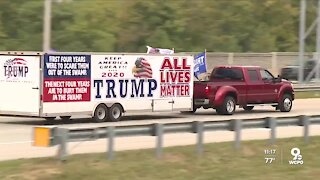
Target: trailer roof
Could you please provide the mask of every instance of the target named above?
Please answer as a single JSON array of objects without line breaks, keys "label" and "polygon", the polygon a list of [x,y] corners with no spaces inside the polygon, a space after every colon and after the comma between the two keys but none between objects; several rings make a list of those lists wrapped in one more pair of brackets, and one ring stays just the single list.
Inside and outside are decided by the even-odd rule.
[{"label": "trailer roof", "polygon": [[50,54],[54,55],[65,54],[75,55],[73,54],[80,55],[120,55],[135,55],[154,56],[177,56],[181,55],[186,56],[193,56],[192,54],[188,53],[176,53],[167,55],[161,54],[156,54],[138,53],[119,52],[51,52],[33,51],[0,51],[0,55],[39,55]]}]

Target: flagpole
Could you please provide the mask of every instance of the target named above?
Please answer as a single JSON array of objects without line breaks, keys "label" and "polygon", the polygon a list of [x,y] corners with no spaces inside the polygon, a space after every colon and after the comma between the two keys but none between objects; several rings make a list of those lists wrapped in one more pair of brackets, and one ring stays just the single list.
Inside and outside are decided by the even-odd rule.
[{"label": "flagpole", "polygon": [[[207,59],[207,50],[205,49],[204,53],[205,51],[205,62]],[[207,72],[207,62],[206,64],[206,74]]]}]

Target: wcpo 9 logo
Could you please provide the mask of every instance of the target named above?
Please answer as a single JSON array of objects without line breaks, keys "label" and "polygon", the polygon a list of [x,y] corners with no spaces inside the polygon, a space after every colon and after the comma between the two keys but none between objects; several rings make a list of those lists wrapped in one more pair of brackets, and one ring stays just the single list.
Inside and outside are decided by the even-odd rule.
[{"label": "wcpo 9 logo", "polygon": [[296,147],[291,149],[291,154],[293,157],[293,159],[289,161],[289,164],[293,165],[297,165],[301,164],[301,166],[304,162],[303,163],[301,152],[299,148]]}]

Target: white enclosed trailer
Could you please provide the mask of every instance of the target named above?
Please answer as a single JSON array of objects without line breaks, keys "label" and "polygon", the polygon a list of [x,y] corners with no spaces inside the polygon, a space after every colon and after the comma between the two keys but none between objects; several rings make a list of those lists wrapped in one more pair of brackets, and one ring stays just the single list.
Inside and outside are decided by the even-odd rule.
[{"label": "white enclosed trailer", "polygon": [[67,119],[74,115],[91,115],[96,122],[111,121],[117,121],[121,119],[125,112],[151,112],[192,111],[193,83],[193,56],[189,55],[160,55],[138,54],[78,53],[53,53],[47,54],[39,52],[0,52],[0,114],[43,117],[47,119],[51,120],[59,116],[63,119]]}]

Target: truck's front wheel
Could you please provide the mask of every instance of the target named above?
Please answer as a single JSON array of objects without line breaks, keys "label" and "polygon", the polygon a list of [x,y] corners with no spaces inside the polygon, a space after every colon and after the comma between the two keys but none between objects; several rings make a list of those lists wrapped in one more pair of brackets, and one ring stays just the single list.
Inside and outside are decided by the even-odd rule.
[{"label": "truck's front wheel", "polygon": [[284,94],[280,102],[279,101],[279,105],[278,105],[281,112],[287,112],[291,111],[292,107],[292,96],[289,94]]},{"label": "truck's front wheel", "polygon": [[228,115],[232,115],[235,111],[236,107],[236,103],[235,98],[231,96],[227,96],[227,98],[226,96],[222,105],[216,108],[217,113],[219,114]]}]

